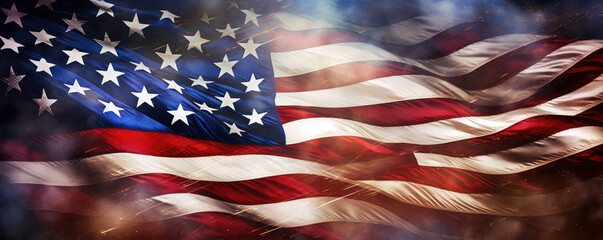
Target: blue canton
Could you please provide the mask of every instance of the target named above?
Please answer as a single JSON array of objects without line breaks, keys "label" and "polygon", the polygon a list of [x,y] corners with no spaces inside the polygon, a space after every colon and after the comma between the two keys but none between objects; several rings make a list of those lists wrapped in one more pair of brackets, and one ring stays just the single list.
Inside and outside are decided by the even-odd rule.
[{"label": "blue canton", "polygon": [[212,1],[210,5],[199,1],[185,1],[175,4],[171,1],[133,1],[115,2],[70,0],[64,1],[35,1],[0,2],[0,13],[2,45],[0,52],[0,106],[2,137],[32,136],[98,128],[115,128],[172,133],[194,138],[246,144],[284,144],[284,135],[274,102],[275,90],[266,20],[268,15],[250,5]]}]

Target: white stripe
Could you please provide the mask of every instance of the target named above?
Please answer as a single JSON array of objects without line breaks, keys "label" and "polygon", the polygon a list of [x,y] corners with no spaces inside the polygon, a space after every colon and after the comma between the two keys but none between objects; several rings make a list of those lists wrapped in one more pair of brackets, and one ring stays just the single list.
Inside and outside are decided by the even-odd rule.
[{"label": "white stripe", "polygon": [[[37,210],[65,212],[88,216],[98,216],[123,221],[148,222],[164,220],[197,213],[225,213],[243,217],[248,219],[277,227],[291,228],[327,222],[353,222],[386,225],[406,230],[419,235],[436,236],[435,234],[423,231],[382,207],[362,201],[350,199],[331,197],[313,197],[275,203],[247,205],[227,202],[200,195],[188,193],[174,193],[161,195],[126,203],[107,200],[99,200],[98,204],[86,209],[68,206],[60,206],[62,203],[38,206]],[[440,238],[445,236],[437,234]]]},{"label": "white stripe", "polygon": [[[185,178],[203,181],[239,181],[288,174],[311,174],[329,177],[335,176],[328,172],[329,166],[301,160],[269,155],[253,155],[219,156],[179,158],[161,157],[127,153],[110,153],[79,160],[44,162],[4,161],[0,162],[0,174],[7,178],[10,182],[21,183],[66,186],[79,186],[104,182],[135,175],[154,173],[171,174]],[[93,172],[86,171],[86,168]]]},{"label": "white stripe", "polygon": [[522,146],[492,154],[469,157],[453,157],[439,154],[427,153],[414,153],[419,165],[424,166],[456,168],[489,174],[511,174],[526,171],[547,164],[560,158],[567,157],[599,145],[603,143],[603,127],[590,126],[571,129],[560,132],[542,140]]},{"label": "white stripe", "polygon": [[495,37],[471,44],[449,55],[435,59],[423,60],[418,60],[400,57],[376,46],[366,43],[339,43],[314,47],[305,49],[292,51],[271,53],[275,77],[287,77],[299,75],[319,70],[341,64],[365,61],[394,61],[412,65],[441,76],[448,77],[464,75],[478,68],[484,64],[502,55],[536,41],[547,38],[546,36],[522,34],[509,34]]},{"label": "white stripe", "polygon": [[[114,153],[72,161],[50,162],[0,162],[0,172],[9,182],[18,183],[69,186],[77,186],[108,181],[133,175],[149,173],[166,173],[193,180],[210,181],[241,181],[288,174],[311,174],[339,180],[375,191],[382,192],[400,201],[418,206],[458,212],[512,216],[534,216],[558,213],[568,209],[577,204],[581,199],[571,200],[574,187],[557,192],[532,196],[512,197],[495,194],[471,194],[459,193],[419,184],[400,181],[359,181],[348,179],[351,177],[364,175],[365,168],[357,168],[350,164],[332,166],[295,159],[268,155],[219,156],[188,158],[178,158],[158,157],[125,153]],[[547,163],[557,160],[577,151],[578,149],[564,149],[561,147],[541,153],[530,153],[528,148],[521,150],[529,155],[521,158],[532,159],[537,165],[543,165],[542,158],[547,157]],[[546,205],[538,208],[526,207],[525,202],[552,202],[556,199],[566,199],[565,205],[559,204]],[[543,142],[555,141],[559,142],[575,140],[580,143],[586,141],[578,136],[567,139],[562,139],[567,133],[551,136]],[[583,127],[572,130],[567,134],[578,134],[589,131],[591,127]],[[533,167],[521,162],[516,165],[527,170]],[[499,202],[498,199],[512,199],[508,201]],[[388,168],[388,164],[382,164],[381,168]],[[561,197],[564,192],[570,192],[569,195]],[[601,127],[598,127],[597,132],[602,132]],[[509,150],[518,154],[518,150]],[[83,172],[82,169],[91,169]],[[600,135],[587,137],[600,137]],[[454,207],[450,202],[455,202]],[[418,192],[426,194],[416,194]]]},{"label": "white stripe", "polygon": [[440,16],[421,16],[387,26],[367,29],[366,27],[356,26],[355,30],[366,36],[370,36],[372,38],[386,42],[403,45],[411,45],[419,43],[428,39],[452,27],[469,21],[469,19],[444,17]]},{"label": "white stripe", "polygon": [[491,88],[477,91],[470,91],[469,94],[475,96],[475,101],[485,105],[501,105],[508,104],[520,101],[532,95],[542,87],[553,80],[580,61],[592,53],[603,48],[603,40],[586,40],[569,44],[553,52],[535,64],[519,73],[510,79],[498,85]]},{"label": "white stripe", "polygon": [[[206,212],[221,212],[241,216],[252,220],[283,227],[296,227],[325,222],[341,221],[348,222],[357,222],[386,225],[406,229],[417,233],[422,232],[395,214],[379,206],[363,201],[338,197],[311,197],[275,203],[248,205],[227,202],[200,195],[188,193],[172,193],[126,203],[100,199],[90,208],[83,209],[67,205],[59,199],[54,198],[35,206],[34,210],[58,211],[85,215],[109,217],[129,221],[156,221],[174,218],[190,214]],[[492,194],[463,194],[414,183],[397,181],[358,181],[358,186],[384,193],[401,202],[416,206],[453,212],[502,216],[542,216],[561,213],[583,206],[602,193],[603,177],[598,177],[557,191],[527,196],[515,196]]]},{"label": "white stripe", "polygon": [[336,28],[336,24],[341,28],[350,28],[350,24],[344,22],[326,21],[307,15],[302,15],[282,12],[274,15],[273,18],[275,20],[279,27],[291,31],[299,31],[317,29]]},{"label": "white stripe", "polygon": [[603,74],[590,83],[571,93],[554,99],[539,105],[515,110],[495,115],[470,117],[464,117],[449,119],[414,125],[385,127],[371,125],[351,120],[335,118],[310,118],[293,121],[283,125],[286,138],[286,145],[295,144],[315,139],[328,137],[347,136],[360,137],[382,142],[393,143],[405,143],[427,145],[439,144],[489,135],[509,127],[518,122],[534,116],[545,115],[551,115],[572,116],[580,113],[600,103],[603,99]]},{"label": "white stripe", "polygon": [[364,26],[360,26],[333,20],[329,21],[317,19],[315,16],[302,15],[287,13],[279,13],[273,16],[279,27],[291,31],[298,31],[318,29],[338,28],[352,30],[371,38],[385,42],[403,45],[411,45],[419,43],[428,39],[449,28],[469,21],[468,19],[458,18],[453,18],[438,16],[422,16],[413,18],[389,25],[385,26],[372,28]]},{"label": "white stripe", "polygon": [[[245,155],[178,158],[152,156],[129,153],[110,153],[79,160],[43,162],[5,161],[0,162],[0,174],[10,182],[16,183],[37,184],[64,186],[79,186],[104,182],[135,175],[154,173],[163,173],[201,181],[241,181],[280,175],[293,174],[310,174],[333,178],[339,178],[344,176],[353,177],[355,171],[362,175],[362,169],[356,168],[351,164],[332,167],[327,165],[291,158],[269,155]],[[563,131],[536,142],[524,146],[487,155],[459,159],[434,154],[420,153],[415,153],[419,164],[425,166],[439,166],[458,168],[492,174],[510,174],[528,170],[593,147],[601,144],[602,132],[601,127],[586,126]],[[468,162],[476,167],[464,167],[457,162]],[[520,155],[527,161],[522,162],[512,161]],[[440,159],[453,159],[448,163],[441,163]],[[89,169],[95,174],[91,174],[84,169]],[[335,169],[342,169],[340,175]]]},{"label": "white stripe", "polygon": [[508,104],[520,101],[530,96],[572,66],[593,52],[603,47],[603,40],[588,40],[569,44],[553,52],[534,65],[506,81],[493,87],[476,91],[466,91],[435,77],[424,75],[400,75],[374,79],[346,86],[320,90],[297,92],[281,92],[276,94],[275,102],[277,106],[302,106],[331,108],[365,106],[417,99],[434,98],[446,98],[469,102],[473,104],[491,106]]},{"label": "white stripe", "polygon": [[446,98],[455,99],[463,101],[470,101],[472,96],[463,90],[450,83],[431,76],[423,75],[401,75],[397,76],[392,76],[370,80],[346,86],[319,90],[299,92],[280,92],[276,94],[275,103],[278,106],[303,106],[314,107],[335,108],[364,106],[388,103],[408,100],[432,98]]},{"label": "white stripe", "polygon": [[229,203],[194,194],[181,193],[157,196],[144,201],[137,202],[134,206],[138,208],[150,207],[144,214],[139,216],[147,221],[153,221],[178,217],[184,215],[201,212],[220,212],[238,215],[250,219],[272,225],[289,228],[327,222],[355,222],[386,225],[403,229],[421,235],[426,233],[391,212],[376,205],[361,201],[350,199],[330,197],[313,197],[269,204],[247,205]]},{"label": "white stripe", "polygon": [[603,192],[603,178],[599,177],[574,186],[548,193],[526,196],[514,196],[495,194],[462,194],[451,191],[408,182],[392,181],[362,181],[362,183],[367,184],[387,193],[399,201],[418,206],[455,212],[504,216],[541,216],[561,213],[587,204]]},{"label": "white stripe", "polygon": [[[0,173],[9,181],[15,183],[38,184],[64,186],[79,186],[104,182],[135,175],[154,173],[161,173],[174,175],[189,179],[220,182],[241,181],[290,174],[309,174],[333,178],[352,178],[363,173],[369,165],[376,167],[379,172],[381,167],[388,168],[389,164],[375,160],[377,164],[361,163],[365,168],[359,168],[353,163],[333,166],[292,158],[270,155],[255,155],[215,156],[179,158],[153,156],[130,153],[110,153],[82,159],[81,160],[42,162],[8,161],[0,162]],[[418,163],[423,166],[451,167],[455,168],[468,169],[453,162],[466,162],[474,167],[468,170],[492,174],[510,174],[529,170],[599,145],[603,140],[603,127],[587,126],[565,130],[533,143],[488,155],[463,158],[457,158],[425,153],[415,153]],[[448,163],[438,163],[447,158],[453,159]],[[82,170],[89,169],[95,174]],[[526,159],[521,161],[513,159]]]}]

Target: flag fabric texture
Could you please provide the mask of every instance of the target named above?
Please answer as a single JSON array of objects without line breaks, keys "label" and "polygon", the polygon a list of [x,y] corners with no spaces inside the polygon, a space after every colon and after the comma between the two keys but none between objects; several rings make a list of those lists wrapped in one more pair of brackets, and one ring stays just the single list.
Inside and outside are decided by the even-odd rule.
[{"label": "flag fabric texture", "polygon": [[489,18],[488,11],[456,15],[441,9],[453,8],[448,1],[433,1],[430,9],[423,2],[375,1],[125,1],[36,0],[30,1],[1,1],[0,100],[0,172],[4,202],[13,204],[1,222],[6,239],[252,239],[594,239],[601,236],[597,225],[603,223],[603,165],[602,161],[603,39],[558,35],[529,28],[532,23],[510,18],[504,25]]}]

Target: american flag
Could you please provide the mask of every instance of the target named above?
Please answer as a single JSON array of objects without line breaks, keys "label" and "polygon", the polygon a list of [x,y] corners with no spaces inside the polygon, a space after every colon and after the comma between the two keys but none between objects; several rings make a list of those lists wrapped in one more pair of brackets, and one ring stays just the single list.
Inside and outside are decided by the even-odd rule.
[{"label": "american flag", "polygon": [[0,79],[0,157],[2,201],[1,238],[6,239],[309,239],[594,239],[601,236],[599,228],[603,221],[603,166],[602,161],[603,41],[595,34],[580,32],[571,21],[602,15],[598,4],[552,17],[529,7],[510,4],[472,5],[467,1],[305,1],[301,0],[257,1],[204,1],[27,0],[0,2]]}]

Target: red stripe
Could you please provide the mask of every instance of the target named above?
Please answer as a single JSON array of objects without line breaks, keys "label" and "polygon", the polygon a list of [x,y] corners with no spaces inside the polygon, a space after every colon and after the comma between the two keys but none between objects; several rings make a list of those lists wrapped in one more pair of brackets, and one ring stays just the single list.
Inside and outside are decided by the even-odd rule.
[{"label": "red stripe", "polygon": [[523,145],[567,129],[583,126],[599,126],[601,121],[594,121],[586,117],[594,115],[598,116],[601,106],[576,117],[552,116],[542,116],[530,118],[520,122],[500,132],[482,137],[450,143],[426,146],[422,145],[386,143],[355,137],[337,137],[317,139],[297,144],[285,146],[264,146],[227,144],[213,141],[192,139],[173,134],[119,129],[94,129],[74,133],[30,138],[0,140],[0,149],[10,149],[2,152],[2,159],[6,161],[50,161],[74,159],[102,154],[118,152],[125,152],[158,156],[179,157],[223,155],[260,154],[276,155],[303,159],[332,164],[336,164],[392,157],[419,152],[437,153],[460,157],[486,154]]},{"label": "red stripe", "polygon": [[[129,222],[116,224],[114,220],[95,217],[89,217],[70,214],[41,211],[36,211],[37,221],[44,227],[43,232],[53,239],[139,239],[143,240],[152,239],[252,239],[305,239],[309,238],[326,239],[396,239],[423,239],[400,229],[373,224],[337,222],[316,224],[289,229],[270,226],[251,221],[245,218],[218,213],[201,213],[184,216],[180,218],[156,222],[140,223]],[[470,222],[456,226],[437,225],[437,222],[423,222],[426,226],[440,231],[478,239],[549,239],[553,240],[562,239],[596,239],[600,232],[600,222],[597,212],[602,207],[600,203],[579,208],[564,214],[550,216],[530,218],[509,218],[505,217],[495,218],[485,224]],[[103,234],[101,232],[116,226],[116,228]]]},{"label": "red stripe", "polygon": [[602,145],[597,147],[559,160],[540,167],[516,174],[500,175],[494,175],[484,174],[453,168],[432,167],[393,165],[390,169],[381,171],[367,172],[367,176],[372,173],[375,180],[402,180],[462,193],[496,193],[508,195],[523,195],[549,192],[567,187],[571,182],[581,179],[589,179],[603,174],[603,157],[598,154],[603,149]]},{"label": "red stripe", "polygon": [[[397,228],[371,224],[338,222],[315,224],[307,226],[288,229],[269,226],[251,221],[245,218],[218,213],[201,213],[184,216],[180,218],[156,222],[140,223],[127,222],[117,224],[115,220],[95,217],[89,217],[70,214],[41,211],[36,211],[35,214],[44,234],[53,239],[131,239],[152,240],[193,239],[305,239],[311,238],[339,240],[356,239],[421,239],[421,238]],[[594,204],[560,215],[532,218],[508,218],[504,217],[496,218],[486,224],[474,224],[470,222],[460,225],[456,229],[449,226],[432,223],[428,226],[441,232],[456,233],[463,236],[481,239],[549,239],[553,240],[562,239],[596,239],[600,234],[600,221],[597,215],[598,210],[603,206],[599,204]],[[117,227],[110,231],[104,232],[112,227]]]},{"label": "red stripe", "polygon": [[50,239],[125,239],[132,240],[136,239],[145,240],[204,239],[247,239],[251,238],[272,239],[286,239],[293,236],[308,237],[297,230],[285,229],[279,229],[269,232],[273,227],[240,217],[214,212],[193,214],[174,219],[152,222],[130,222],[117,219],[98,217],[83,216],[79,215],[46,211],[34,211],[38,222],[43,229],[44,236]]},{"label": "red stripe", "polygon": [[[330,223],[323,223],[289,229],[272,226],[252,221],[245,218],[219,213],[199,213],[184,216],[180,218],[154,222],[139,223],[135,222],[117,222],[112,219],[83,216],[71,214],[42,211],[35,211],[39,224],[44,227],[44,235],[52,239],[128,239],[133,240],[138,239],[142,240],[205,239],[321,239],[337,240],[358,239],[401,239],[419,239],[415,236],[403,230],[391,227],[371,224],[338,222]],[[104,232],[114,227],[112,231]]]},{"label": "red stripe", "polygon": [[[391,157],[420,152],[436,153],[452,156],[464,157],[487,154],[527,144],[567,129],[580,126],[600,126],[600,122],[595,122],[588,120],[572,117],[544,116],[526,119],[500,132],[487,136],[449,143],[427,146],[408,144],[384,143],[376,141],[354,137],[337,137],[317,139],[290,146],[289,154],[316,161],[327,161],[332,164],[354,161],[356,162],[374,159]],[[282,154],[274,150],[273,154]]]},{"label": "red stripe", "polygon": [[[178,193],[193,193],[229,202],[244,204],[257,204],[272,203],[312,197],[328,196],[333,197],[343,197],[371,202],[376,201],[391,206],[397,205],[398,201],[359,186],[341,181],[320,176],[301,174],[282,175],[250,180],[230,182],[217,182],[193,180],[167,174],[156,173],[133,176],[87,186],[69,187],[27,184],[17,184],[16,186],[29,200],[29,206],[39,209],[50,209],[79,212],[92,208],[95,200],[104,198],[117,202],[128,202],[163,194]],[[599,176],[603,173],[603,159],[596,153],[603,148],[583,152],[548,165],[521,173],[508,175],[487,175],[456,169],[425,167],[405,167],[393,166],[392,169],[373,172],[371,169],[356,178],[391,180],[412,182],[461,193],[488,193],[508,195],[525,196],[556,191]]]},{"label": "red stripe", "polygon": [[397,75],[405,75],[416,74],[429,75],[430,73],[408,65],[394,62],[374,61],[366,61],[364,62],[356,62],[338,65],[320,70],[296,76],[288,77],[281,77],[275,78],[275,86],[277,92],[292,92],[307,91],[325,89],[349,85],[373,79]]},{"label": "red stripe", "polygon": [[271,31],[271,41],[270,46],[272,52],[281,52],[297,50],[325,45],[338,43],[351,42],[367,42],[382,48],[397,55],[410,58],[421,59],[431,59],[441,57],[447,55],[468,45],[488,38],[494,36],[503,34],[505,30],[498,28],[494,28],[484,23],[474,22],[457,25],[444,31],[420,43],[407,46],[382,42],[350,30],[340,29],[317,29],[301,31],[291,31],[279,29]]},{"label": "red stripe", "polygon": [[[430,99],[423,99],[404,101],[375,105],[344,108],[331,108],[311,107],[289,106],[279,106],[277,109],[280,119],[283,124],[297,120],[308,118],[325,117],[348,119],[378,126],[394,126],[411,125],[453,118],[458,117],[483,115],[481,111],[470,104],[455,100],[440,98],[441,99],[434,98]],[[383,117],[386,112],[388,117]]]},{"label": "red stripe", "polygon": [[[366,61],[343,64],[300,75],[289,77],[281,77],[275,79],[276,87],[277,92],[291,92],[317,90],[349,85],[373,79],[397,75],[417,74],[428,75],[434,75],[430,73],[410,65],[395,62],[379,61]],[[566,39],[546,39],[528,45],[506,54],[491,61],[483,66],[468,74],[462,76],[446,78],[437,76],[439,78],[448,81],[464,89],[484,89],[495,85],[515,75],[521,71],[531,66],[547,55],[561,47],[575,41]]]},{"label": "red stripe", "polygon": [[[494,115],[513,110],[537,105],[572,92],[589,83],[603,73],[603,51],[599,54],[589,57],[574,66],[524,100],[510,104],[498,106],[483,106],[456,100],[440,98],[421,99],[366,106],[339,108],[306,107],[298,106],[279,106],[277,108],[282,124],[305,118],[328,117],[349,119],[374,125],[387,126],[397,126],[418,124],[447,119],[461,117]],[[382,117],[384,112],[388,113],[386,118]]]},{"label": "red stripe", "polygon": [[[339,184],[335,181],[328,184],[331,189],[318,194],[330,196],[339,194],[333,192],[349,191],[354,194],[347,196],[348,199],[355,199],[368,202],[382,207],[404,219],[408,220],[422,229],[441,233],[445,233],[450,230],[435,228],[434,230],[434,225],[451,227],[453,229],[457,229],[468,223],[480,228],[486,227],[491,223],[500,217],[495,216],[475,214],[456,213],[433,209],[424,208],[398,202],[382,195],[367,191],[356,191],[357,189],[346,189],[346,185]],[[102,198],[97,198],[93,195],[97,192],[86,193],[77,188],[70,188],[52,187],[48,186],[44,188],[53,190],[46,192],[37,191],[25,192],[24,199],[28,200],[28,206],[34,209],[74,212],[84,214],[88,214],[91,209],[110,209],[117,211],[121,211],[120,207],[123,202],[117,201],[110,203],[105,201],[101,202]],[[599,189],[593,189],[592,192],[579,192],[585,199],[595,203],[598,199],[596,193]],[[241,188],[238,194],[243,195],[236,198],[242,198],[248,201],[247,197],[253,198],[253,191],[247,191]],[[538,217],[508,217],[520,221],[540,218]],[[221,196],[228,196],[228,193],[219,192]],[[134,213],[129,213],[124,216],[133,216]],[[150,181],[157,181],[157,179],[150,179]],[[563,202],[563,199],[559,199],[558,202]],[[263,190],[261,194],[267,194]],[[551,215],[563,215],[563,213]],[[573,206],[577,208],[582,206]]]}]

